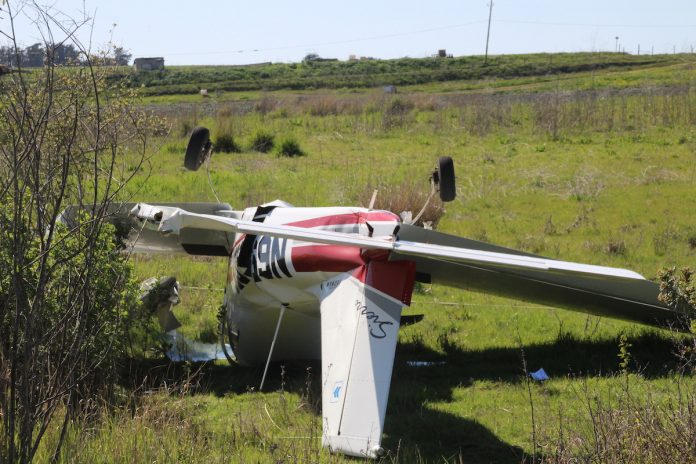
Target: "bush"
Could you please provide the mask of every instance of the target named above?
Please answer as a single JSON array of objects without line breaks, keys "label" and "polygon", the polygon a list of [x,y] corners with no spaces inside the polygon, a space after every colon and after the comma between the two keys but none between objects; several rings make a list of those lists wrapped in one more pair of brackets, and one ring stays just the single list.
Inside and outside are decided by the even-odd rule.
[{"label": "bush", "polygon": [[[371,200],[374,190],[377,189],[378,193],[374,207],[376,209],[384,209],[400,215],[403,212],[410,212],[412,217],[416,216],[426,203],[429,193],[429,186],[425,183],[421,186],[416,185],[414,182],[406,180],[399,184],[387,185],[368,185],[358,195],[361,205],[368,206]],[[436,195],[430,202],[424,212],[415,225],[420,226],[428,225],[433,228],[436,228],[444,213],[444,205]]]},{"label": "bush", "polygon": [[300,156],[304,156],[305,152],[300,148],[299,143],[295,139],[291,138],[287,138],[283,140],[278,148],[278,154],[281,156],[291,157]]},{"label": "bush", "polygon": [[266,153],[272,150],[275,144],[274,135],[271,134],[262,130],[256,132],[256,133],[252,139],[251,145],[251,149],[259,152]]},{"label": "bush", "polygon": [[[90,420],[105,406],[113,404],[119,398],[118,376],[122,358],[131,351],[130,329],[139,325],[138,291],[128,254],[121,253],[121,243],[115,240],[116,229],[106,221],[119,207],[118,201],[127,195],[127,183],[146,162],[149,138],[164,132],[162,120],[141,110],[133,92],[106,81],[101,60],[74,38],[84,22],[61,21],[59,29],[67,44],[76,47],[94,72],[62,72],[52,52],[44,56],[42,68],[32,70],[30,78],[26,73],[3,76],[0,115],[0,463],[56,462],[61,456],[61,446],[73,421]],[[24,13],[43,18],[44,26],[36,26],[43,37],[54,37],[50,26],[58,23],[50,8],[21,4]],[[17,43],[8,35],[11,55],[20,53]],[[47,448],[53,458],[38,459],[36,452]],[[93,111],[94,101],[100,101],[99,111]],[[15,15],[8,14],[10,25]]]},{"label": "bush", "polygon": [[231,134],[220,134],[216,139],[214,143],[214,147],[216,151],[226,153],[237,153],[241,152],[241,149]]},{"label": "bush", "polygon": [[382,117],[382,123],[385,129],[389,129],[393,127],[401,126],[405,121],[405,119],[415,106],[411,101],[399,97],[395,97],[387,101],[385,104]]}]

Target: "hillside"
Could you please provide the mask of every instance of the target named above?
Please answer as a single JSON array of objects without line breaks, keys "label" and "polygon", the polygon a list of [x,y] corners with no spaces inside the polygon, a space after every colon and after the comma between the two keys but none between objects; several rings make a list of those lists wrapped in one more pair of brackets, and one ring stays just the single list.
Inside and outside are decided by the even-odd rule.
[{"label": "hillside", "polygon": [[143,71],[136,73],[129,68],[116,68],[112,76],[114,80],[126,79],[130,86],[141,88],[144,95],[196,94],[202,87],[211,92],[222,91],[295,90],[330,89],[360,89],[388,85],[406,86],[459,81],[472,81],[493,79],[540,78],[550,76],[623,70],[643,70],[668,67],[693,60],[690,55],[632,55],[620,53],[563,53],[552,54],[503,55],[490,57],[487,64],[482,56],[472,56],[452,58],[406,58],[390,60],[369,59],[339,62],[335,61],[266,64],[243,66],[171,66],[162,71]]}]

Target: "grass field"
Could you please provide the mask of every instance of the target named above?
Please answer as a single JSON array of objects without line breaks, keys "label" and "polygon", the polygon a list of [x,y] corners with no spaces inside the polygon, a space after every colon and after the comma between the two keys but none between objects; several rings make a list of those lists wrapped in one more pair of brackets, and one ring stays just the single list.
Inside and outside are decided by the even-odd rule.
[{"label": "grass field", "polygon": [[[219,198],[239,209],[279,198],[299,206],[355,205],[376,187],[385,201],[391,184],[427,190],[427,174],[440,154],[455,158],[459,196],[447,209],[437,229],[561,259],[634,269],[653,280],[661,267],[692,265],[696,254],[696,224],[691,213],[696,209],[696,74],[686,56],[625,70],[614,67],[563,74],[419,84],[390,97],[373,90],[245,93],[242,98],[233,94],[200,105],[189,96],[147,97],[145,101],[168,118],[171,133],[154,141],[149,174],[139,175],[130,187],[134,199],[152,201],[215,201],[205,172],[185,172],[182,163],[187,134],[195,124],[211,127],[214,136],[231,134],[242,148],[242,153],[216,153],[210,167],[210,178]],[[425,321],[401,330],[385,429],[386,462],[571,462],[568,457],[597,459],[598,419],[604,410],[623,412],[627,403],[641,411],[690,401],[695,382],[673,354],[676,334],[517,301],[434,286],[420,286],[406,314],[424,313]],[[124,372],[123,403],[112,415],[72,430],[63,452],[63,462],[344,462],[350,459],[330,455],[320,448],[319,365],[272,365],[268,391],[256,392],[262,370],[223,365],[170,364],[158,359],[132,361]],[[176,313],[187,336],[213,342],[217,338],[216,319],[227,264],[223,259],[139,257],[134,262],[140,277],[175,275],[184,287]],[[248,149],[259,130],[296,141],[307,155],[290,158]],[[543,367],[552,379],[542,384],[530,383],[525,373]],[[409,367],[410,360],[443,362],[429,367]]]}]

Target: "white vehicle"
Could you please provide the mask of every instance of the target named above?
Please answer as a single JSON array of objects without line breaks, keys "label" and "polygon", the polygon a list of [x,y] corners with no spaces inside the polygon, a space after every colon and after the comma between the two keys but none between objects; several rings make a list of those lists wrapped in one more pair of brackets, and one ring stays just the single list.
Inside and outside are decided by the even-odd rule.
[{"label": "white vehicle", "polygon": [[[402,309],[409,304],[415,281],[430,282],[502,295],[579,311],[660,326],[675,324],[683,313],[658,301],[658,285],[629,270],[559,261],[422,228],[404,222],[393,212],[354,207],[297,208],[281,201],[276,201],[236,212],[228,204],[132,204],[114,220],[128,221],[132,228],[130,239],[134,251],[229,256],[229,268],[225,293],[226,327],[236,362],[245,365],[263,365],[276,360],[321,359],[323,445],[333,451],[355,456],[374,458],[382,455],[381,441]],[[195,171],[211,153],[207,129],[196,128],[190,142],[185,165]],[[454,170],[451,158],[442,158],[431,183],[445,202],[454,199]]]}]

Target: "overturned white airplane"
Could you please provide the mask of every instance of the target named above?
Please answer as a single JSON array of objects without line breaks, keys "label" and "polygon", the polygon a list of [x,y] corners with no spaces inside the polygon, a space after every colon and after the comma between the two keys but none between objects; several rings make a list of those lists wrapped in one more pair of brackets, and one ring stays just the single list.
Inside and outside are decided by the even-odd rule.
[{"label": "overturned white airplane", "polygon": [[[131,226],[130,242],[135,252],[183,252],[193,255],[213,255],[230,257],[224,301],[226,329],[236,362],[245,365],[262,365],[275,360],[321,359],[323,445],[335,452],[374,459],[383,453],[381,442],[394,358],[403,307],[409,305],[415,281],[429,282],[475,290],[658,326],[674,324],[683,314],[658,301],[659,286],[628,270],[554,260],[406,224],[393,212],[354,207],[300,208],[278,201],[236,212],[228,204],[129,204],[113,218]],[[454,170],[451,158],[442,158],[432,178],[433,191],[438,190],[443,201],[455,199]],[[186,166],[195,171],[211,152],[207,129],[196,128],[187,149]]]}]

